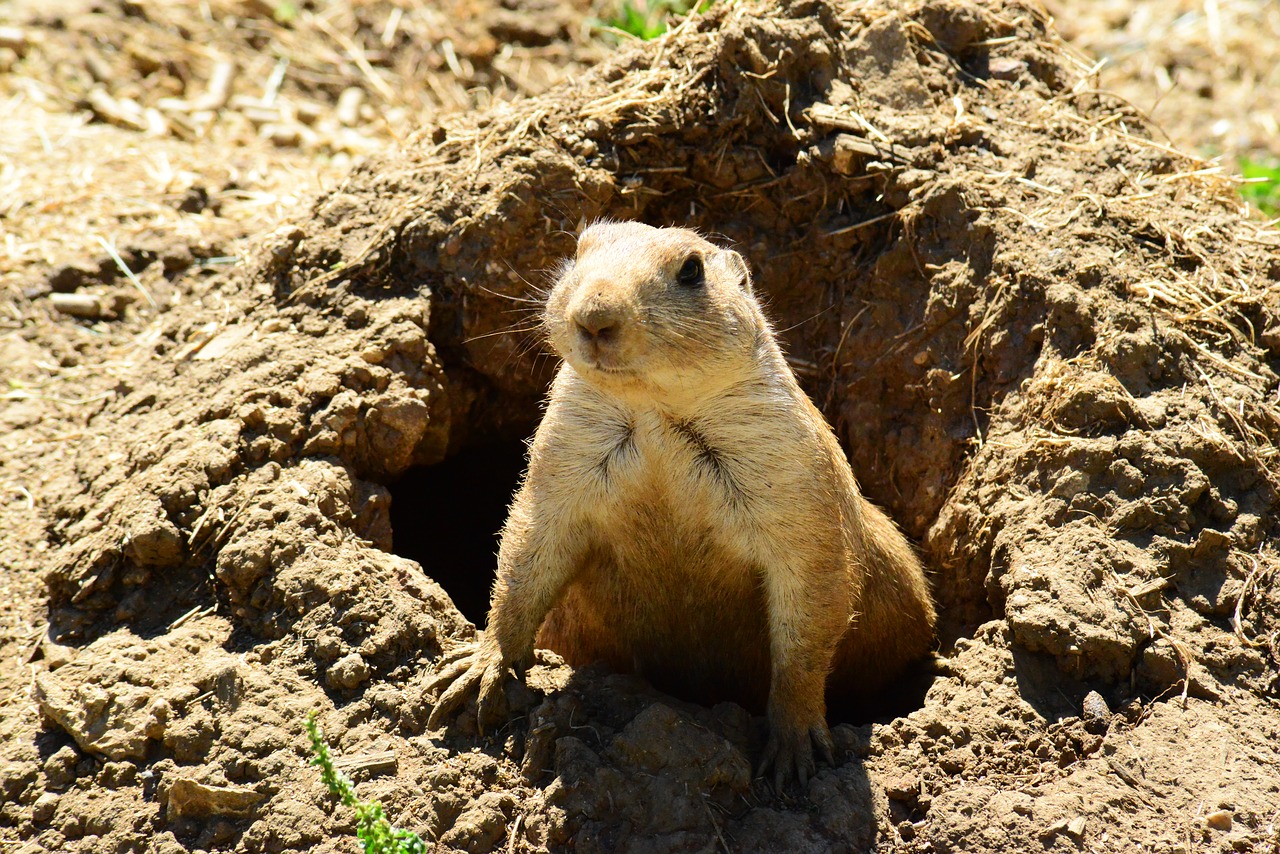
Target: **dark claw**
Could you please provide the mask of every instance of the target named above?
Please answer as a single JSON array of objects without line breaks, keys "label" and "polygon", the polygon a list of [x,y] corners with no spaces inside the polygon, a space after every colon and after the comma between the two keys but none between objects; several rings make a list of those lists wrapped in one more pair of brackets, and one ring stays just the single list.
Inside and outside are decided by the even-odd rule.
[{"label": "dark claw", "polygon": [[770,735],[756,775],[764,778],[772,768],[772,782],[776,792],[781,793],[785,784],[793,779],[798,782],[802,792],[816,775],[817,766],[814,758],[815,746],[819,756],[829,765],[834,765],[834,747],[828,731],[824,725],[820,724],[798,734],[779,735],[776,731]]},{"label": "dark claw", "polygon": [[477,650],[477,643],[465,643],[444,654],[442,654],[436,663],[437,667],[441,667],[445,665],[452,664],[471,655]]},{"label": "dark claw", "polygon": [[437,729],[446,717],[465,701],[467,695],[472,689],[480,677],[473,669],[468,669],[462,676],[445,690],[438,699],[428,720],[427,729]]},{"label": "dark claw", "polygon": [[465,660],[455,661],[434,677],[424,688],[425,693],[431,694],[453,682],[468,669],[471,663]]}]

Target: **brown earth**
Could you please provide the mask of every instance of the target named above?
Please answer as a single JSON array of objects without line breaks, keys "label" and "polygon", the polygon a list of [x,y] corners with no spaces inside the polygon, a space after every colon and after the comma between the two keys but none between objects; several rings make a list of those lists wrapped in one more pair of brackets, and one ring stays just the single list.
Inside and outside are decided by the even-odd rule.
[{"label": "brown earth", "polygon": [[[427,65],[369,53],[389,24],[393,4],[354,4],[339,28],[307,10],[287,27],[250,3],[213,5],[222,29],[189,24],[190,38],[248,62],[266,45],[357,32],[344,77],[326,88],[284,78],[282,98],[315,101],[313,124],[262,131],[247,103],[229,101],[192,140],[180,139],[182,111],[117,69],[108,96],[168,115],[164,133],[84,123],[72,84],[95,50],[48,6],[26,21],[4,92],[23,132],[5,139],[4,364],[0,618],[0,839],[23,851],[354,850],[353,821],[307,766],[302,720],[312,709],[367,796],[443,850],[773,851],[1280,850],[1280,600],[1274,518],[1280,484],[1280,237],[1242,211],[1229,181],[1165,144],[1129,103],[1105,94],[1036,8],[1015,3],[799,1],[723,8],[585,70],[601,49],[573,41],[582,12],[547,36],[572,83],[458,116],[442,97],[396,114],[396,74]],[[731,704],[708,709],[658,694],[637,678],[545,662],[508,694],[513,722],[498,734],[423,732],[432,659],[474,630],[449,597],[475,616],[497,524],[551,367],[520,313],[581,224],[600,215],[694,225],[734,243],[751,261],[798,373],[838,428],[863,487],[922,545],[945,622],[935,671],[835,728],[841,759],[801,792],[775,793],[751,778],[763,724]],[[359,119],[369,150],[338,151],[340,98],[360,86],[386,120]],[[177,5],[101,5],[123,45]],[[56,293],[91,295],[92,317],[76,320],[51,308]],[[344,175],[343,184],[299,209],[288,200]],[[399,151],[379,150],[415,121],[425,128]],[[138,281],[123,276],[94,234],[104,233]],[[234,84],[258,87],[274,63]]]}]

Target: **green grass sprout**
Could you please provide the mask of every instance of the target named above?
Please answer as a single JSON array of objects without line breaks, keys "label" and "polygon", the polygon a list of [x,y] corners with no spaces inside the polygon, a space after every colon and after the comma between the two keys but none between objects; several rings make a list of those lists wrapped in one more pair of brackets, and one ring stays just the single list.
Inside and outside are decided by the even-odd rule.
[{"label": "green grass sprout", "polygon": [[701,13],[710,8],[714,0],[637,0],[624,0],[616,13],[602,22],[603,27],[628,34],[640,40],[653,40],[667,31],[669,18],[688,14],[693,11]]},{"label": "green grass sprout", "polygon": [[317,725],[315,711],[308,715],[305,726],[314,755],[309,763],[321,768],[321,777],[330,792],[337,796],[342,804],[353,809],[357,818],[357,836],[361,841],[365,854],[426,854],[426,844],[413,832],[394,828],[386,817],[382,806],[378,801],[366,802],[358,799],[351,781],[346,775],[334,768],[329,748]]},{"label": "green grass sprout", "polygon": [[1241,175],[1248,181],[1240,186],[1240,194],[1249,203],[1269,217],[1280,216],[1280,160],[1268,164],[1245,157],[1240,160]]}]

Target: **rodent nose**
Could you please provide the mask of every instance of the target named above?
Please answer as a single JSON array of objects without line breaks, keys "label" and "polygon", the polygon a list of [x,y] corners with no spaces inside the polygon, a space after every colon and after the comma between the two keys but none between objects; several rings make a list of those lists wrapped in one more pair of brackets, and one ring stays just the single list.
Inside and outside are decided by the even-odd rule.
[{"label": "rodent nose", "polygon": [[620,325],[616,316],[613,312],[598,309],[579,312],[575,315],[574,320],[580,335],[586,340],[590,341],[609,342],[615,337]]}]

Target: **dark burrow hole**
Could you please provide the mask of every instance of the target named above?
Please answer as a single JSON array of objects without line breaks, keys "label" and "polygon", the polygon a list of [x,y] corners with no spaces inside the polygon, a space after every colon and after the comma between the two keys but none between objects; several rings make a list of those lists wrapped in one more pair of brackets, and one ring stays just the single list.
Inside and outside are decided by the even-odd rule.
[{"label": "dark burrow hole", "polygon": [[496,557],[500,531],[525,465],[525,445],[521,440],[468,448],[436,465],[410,469],[392,487],[391,520],[394,552],[422,564],[424,571],[442,585],[462,614],[482,629],[485,624],[492,585],[496,571]]},{"label": "dark burrow hole", "polygon": [[[526,462],[525,442],[516,440],[464,449],[438,465],[410,469],[390,489],[392,494],[391,519],[395,553],[419,562],[427,573],[444,587],[461,613],[479,627],[484,628],[495,571],[499,534]],[[828,715],[830,724],[884,722],[920,709],[934,673],[926,661],[906,670],[894,683],[855,705],[831,706]]]}]

